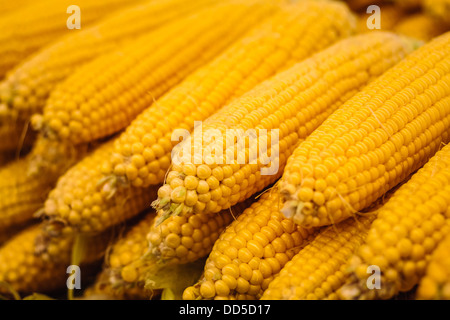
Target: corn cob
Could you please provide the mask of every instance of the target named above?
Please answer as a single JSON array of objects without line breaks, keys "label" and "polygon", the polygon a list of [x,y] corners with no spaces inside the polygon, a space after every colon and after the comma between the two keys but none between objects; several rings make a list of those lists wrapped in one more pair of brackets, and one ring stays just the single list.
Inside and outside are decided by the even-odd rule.
[{"label": "corn cob", "polygon": [[[57,260],[47,260],[40,256],[35,255],[35,240],[41,233],[41,225],[35,225],[24,230],[11,239],[0,248],[0,282],[5,281],[15,290],[22,293],[30,293],[36,291],[45,293],[58,289],[62,289],[66,287],[66,281],[68,277],[66,270],[71,263],[71,252],[73,241],[61,241],[57,247]],[[83,259],[83,275],[89,275],[89,265],[99,259],[106,247],[106,244],[102,247],[103,251],[99,252],[89,249]]]},{"label": "corn cob", "polygon": [[[4,77],[7,71],[16,65],[24,59],[42,47],[69,32],[77,32],[77,30],[69,30],[65,24],[70,15],[66,13],[68,7],[73,4],[71,1],[51,0],[42,0],[13,11],[9,14],[3,15],[0,21],[0,29],[2,32],[0,35],[0,79]],[[82,12],[82,27],[86,26],[114,11],[134,3],[138,3],[138,0],[129,1],[123,0],[102,0],[98,1],[84,0],[80,0],[76,2]]]},{"label": "corn cob", "polygon": [[183,264],[196,261],[208,255],[221,232],[239,215],[250,205],[251,201],[246,201],[216,215],[211,215],[200,213],[196,214],[194,213],[183,216],[172,216],[166,219],[160,211],[147,236],[149,244],[149,248],[146,258],[156,258],[158,263],[171,264]]},{"label": "corn cob", "polygon": [[443,241],[439,245],[433,253],[425,274],[421,281],[417,291],[417,298],[429,300],[433,299],[442,300],[450,300],[450,235],[447,235]]},{"label": "corn cob", "polygon": [[450,23],[450,1],[448,0],[422,0],[423,2],[423,7],[424,11],[446,23]]},{"label": "corn cob", "polygon": [[450,30],[450,24],[446,24],[439,21],[429,15],[422,13],[412,15],[408,16],[400,21],[394,28],[393,31],[399,34],[418,39],[427,42],[433,38],[438,36]]},{"label": "corn cob", "polygon": [[[438,244],[450,230],[450,164],[450,146],[446,146],[427,162],[411,179],[401,186],[378,212],[378,217],[373,223],[370,229],[364,245],[362,245],[351,260],[349,281],[342,289],[340,293],[341,297],[347,299],[354,298],[365,299],[388,299],[400,292],[408,291],[417,284],[424,274],[432,253]],[[369,290],[366,285],[367,279],[371,274],[367,272],[368,266],[379,266],[381,273],[380,290]]]},{"label": "corn cob", "polygon": [[134,261],[139,260],[146,252],[148,248],[146,237],[148,231],[153,223],[155,216],[154,211],[145,214],[139,222],[131,228],[124,234],[123,238],[119,238],[112,246],[110,252],[106,257],[105,266],[92,288],[86,292],[85,296],[96,294],[105,294],[113,298],[130,299],[147,299],[159,293],[157,292],[145,291],[143,282],[126,282],[122,279],[121,274],[122,269],[129,265]]},{"label": "corn cob", "polygon": [[392,31],[397,23],[403,19],[407,12],[396,6],[392,5],[381,5],[380,8],[380,29],[368,29],[368,20],[372,14],[364,12],[358,16],[358,20],[357,27],[358,32],[361,33],[379,30],[388,31]]},{"label": "corn cob", "polygon": [[339,222],[367,206],[423,165],[437,150],[441,142],[448,142],[450,125],[450,33],[446,33],[411,54],[351,99],[335,112],[312,134],[296,149],[289,160],[280,183],[280,189],[285,201],[283,212],[303,226],[320,226]]},{"label": "corn cob", "polygon": [[271,190],[262,195],[260,200],[249,207],[221,233],[212,250],[206,262],[203,276],[198,283],[184,291],[183,298],[188,300],[197,299],[258,299],[278,272],[315,234],[315,230],[298,227],[290,220],[285,218],[278,210],[279,204],[279,195]]},{"label": "corn cob", "polygon": [[[81,149],[74,153],[65,148],[53,148],[55,153],[48,152],[49,147],[46,140],[38,140],[36,145],[32,152],[24,158],[13,161],[4,167],[0,169],[0,233],[4,232],[13,227],[17,227],[31,220],[34,213],[38,211],[43,205],[48,193],[53,187],[57,179],[68,167],[72,163],[84,152]],[[31,165],[33,158],[42,156],[44,153],[50,164],[46,167],[35,167]]]},{"label": "corn cob", "polygon": [[[114,154],[111,160],[114,175],[129,182],[135,186],[146,186],[161,183],[170,163],[170,156],[172,149],[171,134],[178,128],[193,130],[194,120],[200,121],[205,119],[233,98],[241,95],[256,85],[282,69],[286,68],[337,41],[351,34],[354,30],[354,18],[343,4],[319,1],[300,1],[282,9],[280,13],[273,16],[241,40],[236,43],[208,65],[201,68],[139,115],[117,141]],[[108,170],[104,170],[106,176],[112,173]],[[163,123],[160,119],[167,119]],[[317,36],[320,41],[314,40]]]},{"label": "corn cob", "polygon": [[43,214],[48,218],[46,222],[46,232],[51,236],[58,237],[59,234],[72,233],[98,233],[105,230],[134,216],[150,206],[152,200],[156,195],[157,188],[123,188],[115,192],[108,188],[109,183],[99,187],[98,182],[102,177],[100,167],[103,159],[110,156],[113,146],[113,139],[105,143],[77,163],[59,178],[54,189],[50,192],[45,203]]},{"label": "corn cob", "polygon": [[[266,18],[278,7],[274,4],[255,1],[235,1],[231,0],[199,11],[183,19],[179,19],[124,46],[118,50],[98,58],[80,68],[53,91],[46,104],[43,115],[36,116],[33,120],[37,129],[41,129],[48,137],[76,144],[93,141],[119,131],[128,125],[134,117],[161,95],[197,68],[211,59],[262,19]],[[112,82],[108,79],[118,79]]]},{"label": "corn cob", "polygon": [[21,143],[32,114],[41,112],[50,93],[57,84],[73,73],[77,68],[103,54],[117,49],[125,43],[132,41],[142,35],[160,27],[166,23],[216,0],[195,0],[186,2],[185,0],[153,0],[142,3],[109,16],[90,27],[84,28],[78,32],[70,33],[44,48],[26,60],[10,72],[8,76],[0,85],[0,138],[3,142],[0,150],[15,150],[22,144],[30,144],[33,140],[33,136],[28,129],[27,140]]},{"label": "corn cob", "polygon": [[[266,81],[240,98],[236,99],[206,120],[203,129],[204,134],[202,138],[190,137],[180,144],[180,153],[194,142],[194,150],[214,150],[220,156],[196,155],[194,159],[182,155],[180,164],[174,163],[165,183],[158,191],[158,199],[154,202],[154,206],[171,214],[183,214],[191,211],[209,213],[218,212],[246,199],[276,180],[281,174],[287,159],[300,141],[305,138],[335,110],[365,85],[404,57],[412,49],[411,42],[390,33],[374,32],[345,39],[287,70]],[[279,136],[279,142],[275,142],[271,145],[272,159],[267,165],[263,164],[268,154],[257,155],[257,142],[264,147],[271,138],[275,128]],[[256,141],[252,142],[243,134],[248,129],[260,130]],[[238,137],[238,155],[235,154],[235,146],[229,141],[235,138],[229,134],[230,130],[243,133]],[[204,141],[209,141],[208,133],[213,129],[219,143],[214,142],[198,146]],[[253,153],[258,160],[250,163],[249,158]],[[228,149],[222,150],[228,143]],[[262,129],[268,129],[265,134]]]},{"label": "corn cob", "polygon": [[363,243],[369,229],[371,223],[375,217],[373,213],[357,219],[348,219],[337,225],[328,227],[320,232],[320,233],[315,239],[292,258],[281,270],[276,278],[271,282],[261,298],[263,300],[319,300],[333,297],[332,293],[344,283],[346,278],[345,273],[347,266],[348,260],[359,246]]}]

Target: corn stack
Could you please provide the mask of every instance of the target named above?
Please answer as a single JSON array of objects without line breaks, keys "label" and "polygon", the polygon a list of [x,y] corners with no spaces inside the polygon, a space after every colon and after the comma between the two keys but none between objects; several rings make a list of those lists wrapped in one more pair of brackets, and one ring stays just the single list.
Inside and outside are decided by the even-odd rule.
[{"label": "corn stack", "polygon": [[[66,22],[70,16],[67,12],[68,7],[74,3],[70,1],[52,0],[41,0],[24,6],[20,8],[2,16],[0,22],[0,29],[2,32],[0,35],[0,79],[3,78],[10,69],[35,52],[49,43],[70,32],[78,32],[78,30],[69,30],[66,24]],[[75,3],[79,6],[81,13],[82,28],[128,5],[139,2],[139,0],[128,1],[124,0],[102,0],[96,1],[84,0],[80,0]]]},{"label": "corn stack", "polygon": [[337,223],[349,217],[372,203],[387,191],[405,179],[413,172],[419,168],[437,151],[442,142],[447,143],[450,138],[450,33],[446,33],[411,54],[376,80],[347,102],[335,112],[295,150],[289,160],[280,183],[280,190],[284,198],[283,213],[303,226],[314,227]]},{"label": "corn stack", "polygon": [[193,71],[213,58],[252,27],[275,12],[278,6],[273,3],[261,1],[235,1],[231,0],[198,11],[184,18],[177,19],[161,28],[147,34],[115,51],[102,56],[82,66],[55,89],[51,94],[43,110],[43,115],[33,117],[34,127],[42,132],[50,139],[58,140],[62,143],[78,144],[90,142],[110,135],[119,131],[125,127],[146,107]]},{"label": "corn stack", "polygon": [[432,300],[432,299],[439,300],[450,300],[450,237],[448,234],[443,241],[438,246],[435,250],[432,255],[424,277],[422,279],[417,290],[417,299]]},{"label": "corn stack", "polygon": [[[202,128],[203,135],[190,137],[181,143],[174,157],[180,163],[174,163],[167,176],[166,183],[158,190],[158,198],[153,205],[159,210],[164,210],[168,215],[192,212],[216,213],[246,199],[275,181],[282,173],[287,159],[294,150],[297,144],[311,133],[334,111],[367,84],[404,57],[412,50],[412,43],[393,34],[380,32],[361,35],[345,39],[266,81],[241,97],[233,101],[205,121]],[[257,142],[263,146],[270,144],[271,159],[267,151],[257,151]],[[251,142],[245,132],[250,129],[257,131],[255,141]],[[194,189],[194,182],[206,181],[204,190]],[[182,153],[190,148],[203,151],[192,155]],[[278,134],[278,141],[271,142],[274,133]],[[202,193],[211,193],[211,197],[201,197]],[[216,200],[212,200],[212,194],[219,194]],[[216,156],[211,156],[212,150],[216,151]],[[211,139],[211,134],[215,134],[215,141]]]},{"label": "corn stack", "polygon": [[267,288],[261,298],[263,300],[311,300],[334,299],[336,290],[344,284],[346,277],[346,271],[348,260],[359,247],[363,243],[372,222],[377,215],[373,212],[362,217],[357,217],[357,219],[348,219],[334,226],[330,226],[321,231],[313,240],[290,260],[281,270],[276,278],[270,282]]},{"label": "corn stack", "polygon": [[198,299],[259,299],[268,285],[280,270],[315,234],[315,230],[298,227],[290,220],[285,218],[279,211],[279,195],[269,190],[256,202],[249,207],[223,232],[215,243],[206,263],[203,276],[197,284],[186,289],[183,294],[183,299],[189,300]]},{"label": "corn stack", "polygon": [[[281,9],[280,13],[273,16],[267,22],[257,26],[252,32],[236,43],[208,65],[201,68],[139,115],[120,137],[115,145],[115,151],[104,171],[105,175],[112,175],[137,187],[152,185],[162,182],[170,163],[171,152],[174,145],[171,136],[178,129],[193,130],[195,121],[202,121],[225,105],[229,101],[241,95],[269,77],[337,41],[354,33],[354,17],[344,5],[326,1],[299,1]],[[311,40],[318,36],[320,41]]]},{"label": "corn stack", "polygon": [[[352,259],[350,265],[350,277],[347,284],[340,290],[340,297],[347,299],[390,299],[399,292],[408,291],[418,284],[420,279],[424,276],[431,257],[437,246],[450,231],[450,145],[447,145],[433,157],[403,185],[397,190],[384,206],[379,209],[377,218],[373,223],[366,238],[365,244],[361,246]],[[368,279],[371,273],[367,271],[369,266],[376,266],[380,271],[380,288],[376,290],[370,290],[367,286]]]},{"label": "corn stack", "polygon": [[116,50],[126,43],[134,40],[144,34],[152,31],[171,21],[214,2],[216,0],[195,0],[187,2],[183,0],[153,0],[142,2],[135,1],[132,7],[126,8],[119,13],[112,14],[90,27],[84,27],[78,31],[69,33],[43,48],[37,53],[26,59],[22,63],[12,70],[0,85],[0,138],[3,142],[0,147],[0,151],[5,150],[18,150],[23,145],[30,145],[33,140],[32,130],[28,126],[32,114],[41,112],[50,93],[57,85],[84,64],[105,53]]}]

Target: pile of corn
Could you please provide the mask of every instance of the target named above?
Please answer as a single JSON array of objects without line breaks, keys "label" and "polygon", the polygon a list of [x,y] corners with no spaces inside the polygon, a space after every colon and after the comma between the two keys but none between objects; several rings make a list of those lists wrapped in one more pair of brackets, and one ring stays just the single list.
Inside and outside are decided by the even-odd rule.
[{"label": "pile of corn", "polygon": [[285,0],[119,0],[79,1],[81,30],[66,27],[68,1],[50,0],[36,2],[0,0],[0,207],[0,299],[19,299],[35,294],[61,299],[284,299],[450,299],[450,15],[450,0],[381,1]]}]

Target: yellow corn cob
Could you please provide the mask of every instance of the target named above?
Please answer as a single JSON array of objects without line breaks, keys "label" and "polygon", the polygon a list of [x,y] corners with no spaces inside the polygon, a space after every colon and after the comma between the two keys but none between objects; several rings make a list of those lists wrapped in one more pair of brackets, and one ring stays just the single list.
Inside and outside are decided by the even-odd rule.
[{"label": "yellow corn cob", "polygon": [[409,37],[418,39],[426,42],[450,30],[450,24],[446,24],[434,18],[429,15],[422,13],[412,15],[408,16],[403,19],[394,27],[393,31],[397,33],[402,34]]},{"label": "yellow corn cob", "polygon": [[130,299],[147,299],[159,293],[157,292],[145,291],[143,282],[126,282],[122,279],[121,274],[122,269],[133,262],[137,260],[146,253],[148,246],[146,236],[155,218],[155,213],[153,211],[145,214],[139,222],[128,230],[123,237],[118,239],[112,246],[110,252],[106,257],[105,266],[92,288],[84,295],[88,296],[94,294],[102,293],[115,298]]},{"label": "yellow corn cob", "polygon": [[447,23],[450,23],[450,0],[421,0],[423,1],[423,5],[424,11],[425,11],[431,15]]},{"label": "yellow corn cob", "polygon": [[446,237],[439,245],[433,253],[426,271],[425,275],[421,281],[417,291],[417,299],[424,299],[429,300],[433,299],[442,300],[450,300],[450,235],[447,235]]},{"label": "yellow corn cob", "polygon": [[357,219],[348,219],[335,226],[331,226],[321,231],[319,235],[309,244],[293,257],[281,270],[276,278],[271,282],[261,298],[263,300],[318,300],[327,298],[344,283],[346,278],[345,273],[347,266],[348,260],[359,246],[363,243],[369,229],[371,223],[375,217],[373,213]]},{"label": "yellow corn cob", "polygon": [[389,31],[393,30],[395,25],[404,18],[407,13],[406,11],[394,5],[380,5],[380,29],[369,29],[367,24],[368,20],[373,13],[367,13],[364,11],[363,13],[359,14],[358,18],[357,29],[359,33],[374,31],[378,30]]},{"label": "yellow corn cob", "polygon": [[[340,296],[347,299],[351,298],[368,299],[378,298],[385,299],[391,298],[399,292],[407,291],[417,284],[424,274],[432,253],[439,243],[450,231],[450,144],[438,152],[427,163],[393,194],[384,206],[379,209],[377,218],[373,223],[370,229],[364,245],[362,245],[351,260],[350,279],[340,292]],[[379,266],[381,273],[380,290],[369,290],[366,285],[367,279],[371,274],[366,271],[370,265]]]},{"label": "yellow corn cob", "polygon": [[398,184],[423,165],[437,150],[441,142],[448,142],[450,138],[450,32],[421,47],[389,70],[335,112],[312,134],[296,149],[289,160],[279,185],[285,201],[283,212],[303,226],[320,226],[338,222],[369,205],[388,190]]},{"label": "yellow corn cob", "polygon": [[134,216],[150,206],[151,202],[156,196],[157,188],[123,188],[115,192],[108,188],[109,183],[99,187],[98,182],[102,177],[100,167],[103,160],[110,155],[113,147],[113,139],[102,145],[77,163],[59,178],[55,188],[50,192],[44,206],[44,214],[48,219],[46,226],[48,234],[56,237],[60,234],[75,232],[80,233],[98,233],[105,230]]},{"label": "yellow corn cob", "polygon": [[[212,143],[201,145],[202,140],[196,137],[187,139],[180,144],[181,151],[194,141],[194,150],[217,149],[221,152],[219,156],[209,160],[207,153],[181,158],[181,164],[174,164],[168,174],[165,185],[160,188],[154,206],[167,212],[184,214],[191,211],[208,213],[218,212],[246,199],[276,180],[281,174],[287,159],[300,141],[304,139],[336,109],[368,83],[404,57],[412,48],[410,42],[391,33],[383,32],[374,32],[345,39],[287,70],[266,81],[241,97],[236,99],[206,120],[203,126],[203,141],[210,141],[208,130],[213,129],[215,134],[220,136],[221,145]],[[249,155],[257,153],[257,143],[248,141],[250,147],[238,147],[237,157],[234,145],[229,143],[233,138],[229,130],[241,130],[240,141],[250,140],[243,133],[250,129],[269,129],[265,132],[259,131],[258,144],[265,146],[271,137],[273,128],[278,132],[279,142],[274,141],[271,147],[272,159],[267,165],[263,164],[265,154],[255,156],[257,162],[249,163]]]},{"label": "yellow corn cob", "polygon": [[[34,240],[40,231],[39,226],[34,226],[23,231],[13,238],[2,247],[0,249],[0,281],[5,281],[9,284],[17,291],[32,292],[36,291],[41,292],[51,291],[65,286],[65,282],[67,278],[66,269],[70,263],[46,263],[34,255]],[[62,259],[70,262],[70,252],[62,250],[63,255]]]},{"label": "yellow corn cob", "polygon": [[[15,226],[19,226],[31,220],[34,213],[42,207],[49,191],[52,189],[59,176],[75,161],[83,154],[83,150],[79,149],[75,154],[66,148],[53,148],[55,153],[48,152],[49,146],[45,140],[38,140],[36,145],[32,152],[24,158],[13,161],[0,169],[0,233],[5,232],[10,228]],[[47,167],[34,167],[31,163],[33,158],[44,155],[49,161]]]},{"label": "yellow corn cob", "polygon": [[[238,97],[275,73],[300,61],[340,39],[352,34],[354,30],[354,18],[343,4],[320,1],[300,1],[289,6],[282,8],[281,12],[268,19],[268,21],[258,26],[241,40],[237,42],[213,61],[195,72],[184,81],[140,114],[120,137],[115,145],[115,152],[111,160],[114,175],[129,182],[135,186],[146,186],[162,182],[170,163],[170,156],[172,149],[171,134],[178,128],[193,130],[194,121],[202,121],[219,109],[234,97]],[[111,173],[107,165],[104,172],[107,176]]]},{"label": "yellow corn cob", "polygon": [[76,32],[70,32],[65,36],[44,48],[34,55],[28,58],[9,73],[8,77],[0,84],[0,138],[2,142],[0,150],[16,150],[22,144],[30,144],[33,140],[29,129],[26,141],[22,141],[32,114],[41,112],[50,93],[56,85],[67,77],[84,64],[103,54],[117,49],[125,43],[133,40],[142,35],[160,27],[166,23],[216,0],[195,0],[191,1],[179,0],[151,0],[123,10],[119,13],[114,13],[90,27],[84,28]]},{"label": "yellow corn cob", "polygon": [[149,248],[146,258],[156,258],[158,263],[171,264],[181,264],[193,262],[208,255],[221,232],[238,216],[250,205],[251,201],[247,201],[239,204],[218,214],[214,215],[199,213],[194,213],[183,216],[172,216],[166,219],[161,211],[158,215],[147,236]]},{"label": "yellow corn cob", "polygon": [[[63,0],[40,0],[2,16],[0,22],[0,30],[2,30],[0,37],[0,79],[5,75],[7,71],[16,65],[28,56],[47,44],[70,32],[78,32],[78,30],[69,30],[66,24],[66,22],[71,15],[66,12],[68,7],[74,3],[71,1]],[[79,0],[76,4],[80,7],[81,13],[81,28],[93,23],[95,21],[110,14],[116,10],[138,2],[138,0],[129,1],[125,0],[102,0],[98,1],[84,0]]]},{"label": "yellow corn cob", "polygon": [[[35,254],[35,240],[41,233],[41,225],[35,225],[24,230],[0,247],[0,282],[5,281],[15,290],[19,292],[29,293],[37,291],[42,293],[65,288],[68,275],[66,272],[67,267],[71,264],[71,252],[73,241],[61,241],[57,246],[56,260],[47,260],[42,257]],[[88,266],[99,259],[102,255],[106,247],[106,243],[101,247],[95,246],[87,251],[84,257],[82,266],[83,275],[89,275],[89,270]],[[99,253],[93,249],[103,249]],[[4,288],[0,287],[0,291]]]},{"label": "yellow corn cob", "polygon": [[50,137],[76,144],[96,140],[116,132],[127,126],[132,119],[157,98],[197,68],[211,59],[244,33],[249,28],[276,11],[277,6],[273,3],[261,1],[235,1],[231,0],[199,11],[183,19],[179,19],[124,46],[118,50],[100,57],[80,68],[53,91],[46,104],[43,115],[34,117],[35,125]]},{"label": "yellow corn cob", "polygon": [[249,207],[223,232],[215,243],[206,263],[203,276],[198,283],[184,291],[183,298],[188,300],[197,299],[258,299],[278,272],[315,234],[316,230],[299,228],[290,220],[283,217],[279,210],[279,195],[274,190],[270,190],[261,196],[260,200]]}]

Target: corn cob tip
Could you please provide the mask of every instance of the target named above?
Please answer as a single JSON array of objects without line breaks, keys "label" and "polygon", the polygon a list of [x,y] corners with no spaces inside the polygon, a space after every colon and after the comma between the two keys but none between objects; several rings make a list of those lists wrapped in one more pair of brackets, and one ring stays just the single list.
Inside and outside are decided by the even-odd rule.
[{"label": "corn cob tip", "polygon": [[44,224],[42,227],[42,234],[45,235],[45,239],[47,239],[59,237],[63,234],[63,230],[68,227],[67,222],[61,219],[54,217],[50,217]]},{"label": "corn cob tip", "polygon": [[165,197],[163,198],[159,198],[153,201],[151,205],[158,213],[159,217],[155,223],[156,226],[158,226],[171,216],[185,215],[191,213],[193,209],[183,204],[174,203],[170,201],[170,197]]},{"label": "corn cob tip", "polygon": [[[306,217],[314,213],[314,209],[311,203],[304,203],[300,201],[293,200],[289,200],[284,203],[281,211],[283,215],[287,218],[291,219],[297,224],[301,225],[305,225],[304,222]],[[314,225],[314,220],[313,223]]]}]

